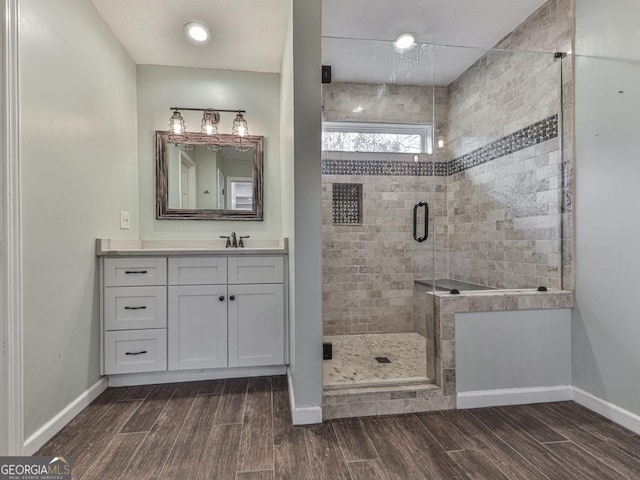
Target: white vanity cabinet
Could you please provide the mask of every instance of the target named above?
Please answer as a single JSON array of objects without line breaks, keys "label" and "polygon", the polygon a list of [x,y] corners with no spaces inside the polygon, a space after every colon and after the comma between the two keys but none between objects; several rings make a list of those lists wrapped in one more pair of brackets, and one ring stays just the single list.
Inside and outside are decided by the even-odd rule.
[{"label": "white vanity cabinet", "polygon": [[159,257],[145,257],[105,258],[102,264],[103,373],[108,375],[149,373],[149,382],[162,372],[179,382],[179,372],[193,376],[195,372],[216,371],[226,377],[233,376],[233,369],[241,369],[239,375],[251,374],[250,368],[283,367],[286,363],[285,255],[219,255],[170,255]]}]

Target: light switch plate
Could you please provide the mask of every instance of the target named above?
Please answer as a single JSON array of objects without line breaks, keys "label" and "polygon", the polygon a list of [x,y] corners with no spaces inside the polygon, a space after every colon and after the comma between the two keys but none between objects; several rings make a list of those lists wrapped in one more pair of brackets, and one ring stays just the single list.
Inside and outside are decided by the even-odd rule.
[{"label": "light switch plate", "polygon": [[130,229],[130,217],[129,212],[125,211],[120,211],[120,229],[126,230]]}]

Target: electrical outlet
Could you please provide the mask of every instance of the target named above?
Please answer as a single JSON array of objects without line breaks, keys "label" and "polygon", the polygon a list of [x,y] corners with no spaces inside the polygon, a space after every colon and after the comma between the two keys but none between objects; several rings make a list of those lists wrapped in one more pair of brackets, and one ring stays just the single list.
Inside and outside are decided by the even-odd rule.
[{"label": "electrical outlet", "polygon": [[129,230],[130,228],[130,217],[129,212],[125,211],[120,211],[120,229],[125,230]]}]

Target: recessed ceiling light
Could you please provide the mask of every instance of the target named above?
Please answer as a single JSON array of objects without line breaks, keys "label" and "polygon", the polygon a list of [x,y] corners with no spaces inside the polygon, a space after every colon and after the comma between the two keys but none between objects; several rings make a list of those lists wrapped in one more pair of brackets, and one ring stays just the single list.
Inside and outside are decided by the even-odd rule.
[{"label": "recessed ceiling light", "polygon": [[188,41],[192,43],[197,45],[201,45],[207,43],[210,39],[212,35],[210,30],[206,24],[199,22],[190,22],[184,25],[184,31]]},{"label": "recessed ceiling light", "polygon": [[400,35],[396,38],[395,43],[396,48],[400,50],[404,50],[411,47],[417,42],[418,36],[416,33],[408,32]]}]

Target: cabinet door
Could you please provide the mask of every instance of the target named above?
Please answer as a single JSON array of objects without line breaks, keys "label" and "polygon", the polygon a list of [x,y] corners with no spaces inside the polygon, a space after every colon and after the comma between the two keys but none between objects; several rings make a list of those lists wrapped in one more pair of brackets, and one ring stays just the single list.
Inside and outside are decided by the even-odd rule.
[{"label": "cabinet door", "polygon": [[229,367],[241,367],[284,364],[284,317],[283,284],[261,284],[259,285],[237,285],[229,286]]},{"label": "cabinet door", "polygon": [[227,289],[226,285],[205,285],[201,286],[169,286],[168,325],[168,352],[169,370],[181,370],[211,368],[223,368],[227,366]]}]

